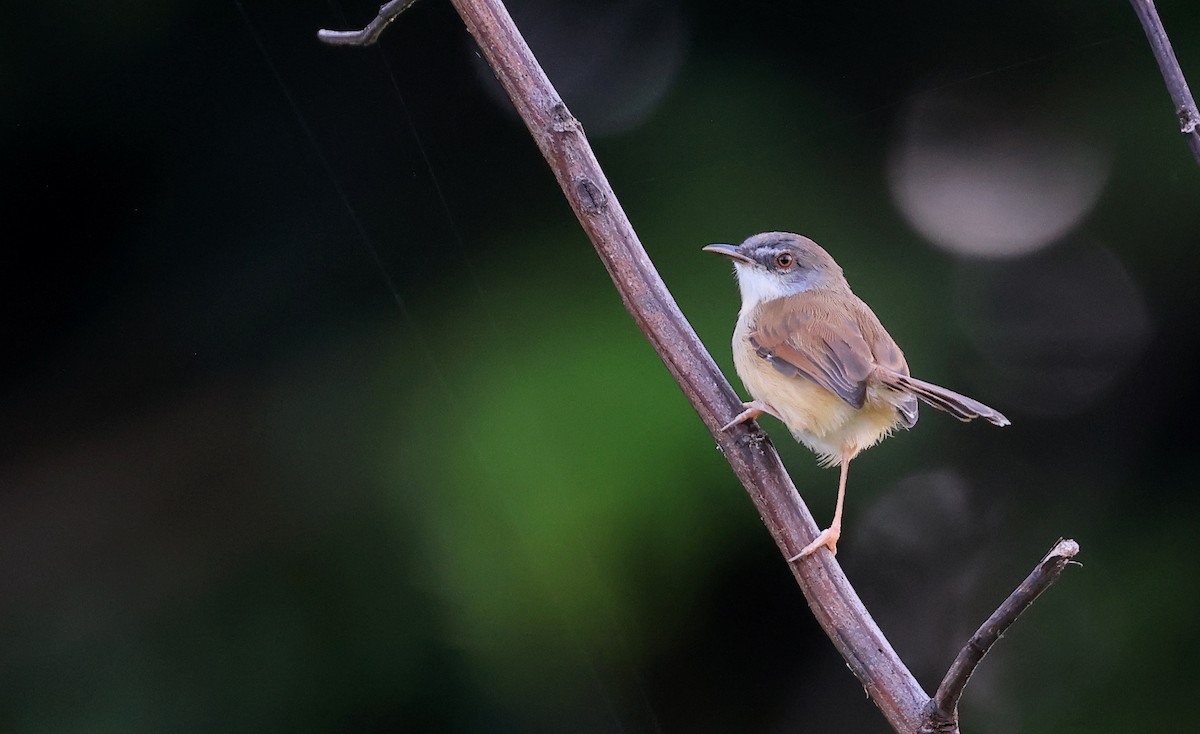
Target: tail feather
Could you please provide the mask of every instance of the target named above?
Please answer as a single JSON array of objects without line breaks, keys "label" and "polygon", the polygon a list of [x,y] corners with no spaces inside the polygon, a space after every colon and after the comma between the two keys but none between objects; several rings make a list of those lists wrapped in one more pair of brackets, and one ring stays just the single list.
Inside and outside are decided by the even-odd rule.
[{"label": "tail feather", "polygon": [[934,384],[903,374],[892,372],[886,376],[886,382],[895,387],[909,391],[931,406],[948,413],[964,422],[981,417],[996,426],[1007,426],[1011,423],[1002,413],[973,399]]}]

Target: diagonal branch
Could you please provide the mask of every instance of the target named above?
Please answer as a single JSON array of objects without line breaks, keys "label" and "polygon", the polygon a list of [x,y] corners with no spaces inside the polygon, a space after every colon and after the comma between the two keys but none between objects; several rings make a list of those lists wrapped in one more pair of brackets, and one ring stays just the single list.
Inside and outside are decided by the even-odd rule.
[{"label": "diagonal branch", "polygon": [[[550,166],[577,217],[599,254],[626,306],[701,417],[747,491],[785,559],[797,555],[819,532],[767,437],[752,423],[727,432],[718,430],[742,408],[739,399],[676,304],[643,247],[593,153],[579,122],[573,117],[538,64],[502,3],[497,0],[452,0]],[[895,730],[913,733],[919,724],[928,697],[886,640],[831,554],[817,554],[801,562],[789,564],[816,618]]]},{"label": "diagonal branch", "polygon": [[929,718],[923,732],[957,731],[958,704],[964,689],[975,669],[989,650],[1039,595],[1057,581],[1065,568],[1079,552],[1078,542],[1068,539],[1060,539],[1043,560],[973,635],[957,656],[929,704],[928,714]]},{"label": "diagonal branch", "polygon": [[1180,131],[1186,136],[1190,147],[1198,163],[1200,163],[1200,112],[1191,93],[1160,18],[1155,7],[1153,0],[1131,0],[1132,5],[1144,29],[1170,95],[1175,106],[1180,125]]},{"label": "diagonal branch", "polygon": [[[547,78],[500,0],[451,0],[500,81],[553,172],[577,218],[590,239],[630,313],[694,407],[745,488],[784,558],[790,558],[817,536],[818,529],[766,435],[752,421],[727,432],[720,429],[743,405],[678,307],[649,258],[596,159],[579,122],[573,117]],[[832,554],[816,554],[789,565],[816,619],[894,730],[903,734],[916,734],[930,722],[931,701],[880,631]],[[343,45],[368,45],[412,0],[387,3],[369,27],[357,32],[320,31],[322,40]]]}]

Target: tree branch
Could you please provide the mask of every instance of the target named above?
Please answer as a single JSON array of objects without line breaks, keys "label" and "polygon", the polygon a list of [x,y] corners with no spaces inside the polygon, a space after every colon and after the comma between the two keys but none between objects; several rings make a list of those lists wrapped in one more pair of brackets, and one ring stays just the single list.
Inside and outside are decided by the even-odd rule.
[{"label": "tree branch", "polygon": [[975,669],[991,648],[1016,620],[1033,602],[1039,595],[1057,581],[1065,568],[1079,552],[1078,542],[1068,539],[1060,539],[1047,555],[1029,575],[974,634],[956,657],[928,706],[928,721],[921,732],[945,732],[958,730],[958,704],[964,689]]},{"label": "tree branch", "polygon": [[318,38],[329,45],[366,46],[374,44],[388,26],[417,0],[392,0],[381,7],[376,18],[361,30],[353,31],[337,31],[322,29],[318,31]]},{"label": "tree branch", "polygon": [[1187,136],[1187,140],[1195,158],[1200,164],[1200,114],[1154,4],[1153,0],[1130,0],[1147,36],[1154,56],[1157,62],[1176,110],[1181,132]]},{"label": "tree branch", "polygon": [[[817,527],[765,433],[752,421],[725,432],[719,429],[742,408],[741,402],[679,309],[640,242],[597,161],[580,125],[557,94],[500,0],[451,0],[513,103],[559,183],[567,199],[609,273],[628,310],[700,416],[746,490],[784,558],[791,558],[819,534]],[[895,732],[914,734],[929,722],[931,701],[883,635],[832,555],[822,553],[788,564],[815,617]],[[367,45],[408,3],[390,2],[368,28],[353,33],[319,32],[322,40],[348,45]]]}]

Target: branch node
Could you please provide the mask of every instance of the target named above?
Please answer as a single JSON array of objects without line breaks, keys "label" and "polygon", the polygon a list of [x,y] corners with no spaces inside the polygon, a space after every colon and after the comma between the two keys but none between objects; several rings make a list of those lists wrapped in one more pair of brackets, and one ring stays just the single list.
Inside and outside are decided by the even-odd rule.
[{"label": "branch node", "polygon": [[737,437],[736,442],[761,454],[766,453],[766,448],[771,445],[768,434],[759,427],[748,428],[748,430]]},{"label": "branch node", "polygon": [[555,132],[560,133],[582,133],[583,128],[578,119],[572,115],[569,110],[563,102],[560,100],[554,103],[550,110],[550,115],[552,119],[551,129]]},{"label": "branch node", "polygon": [[1179,119],[1181,132],[1185,134],[1190,134],[1196,131],[1198,126],[1200,126],[1200,115],[1194,107],[1186,107],[1181,107],[1177,110]]},{"label": "branch node", "polygon": [[594,216],[602,213],[608,208],[608,198],[605,192],[591,180],[587,178],[578,178],[575,183],[575,189],[585,213]]}]

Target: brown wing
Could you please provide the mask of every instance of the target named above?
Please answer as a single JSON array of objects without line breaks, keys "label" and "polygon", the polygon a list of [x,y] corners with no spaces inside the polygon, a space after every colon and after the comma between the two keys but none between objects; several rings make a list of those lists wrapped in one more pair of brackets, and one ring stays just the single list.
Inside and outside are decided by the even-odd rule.
[{"label": "brown wing", "polygon": [[[909,368],[901,350],[872,312],[867,308],[869,316],[861,320],[864,337],[870,344],[875,360],[877,377],[888,376],[909,376]],[[897,396],[893,401],[901,417],[901,423],[906,428],[912,428],[918,421],[918,400],[916,395],[906,392]],[[894,390],[897,386],[888,379],[883,379],[882,384]]]},{"label": "brown wing", "polygon": [[[759,356],[767,360],[781,373],[807,378],[838,396],[856,409],[865,404],[867,380],[877,368],[890,375],[909,375],[909,370],[902,352],[868,307],[852,293],[825,292],[803,293],[762,304],[750,332],[750,342]],[[897,399],[896,404],[903,426],[910,428],[917,423],[918,409],[916,396],[909,394]]]},{"label": "brown wing", "polygon": [[767,360],[782,374],[803,376],[842,398],[847,403],[856,408],[862,408],[866,397],[866,381],[876,364],[875,355],[843,296],[826,293],[809,292],[771,301],[761,305],[749,336],[751,344],[759,356]]}]

